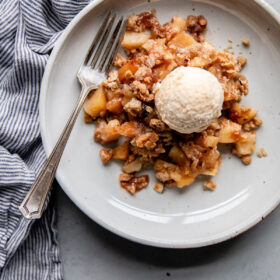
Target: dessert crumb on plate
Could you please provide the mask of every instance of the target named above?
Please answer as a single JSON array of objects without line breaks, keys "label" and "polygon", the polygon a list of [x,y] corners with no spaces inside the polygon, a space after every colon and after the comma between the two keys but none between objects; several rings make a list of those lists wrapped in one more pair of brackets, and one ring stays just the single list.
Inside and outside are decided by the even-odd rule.
[{"label": "dessert crumb on plate", "polygon": [[250,46],[250,40],[248,39],[244,39],[243,41],[242,39],[242,44],[247,47]]},{"label": "dessert crumb on plate", "polygon": [[257,152],[257,156],[260,158],[265,157],[268,155],[266,150],[263,148],[259,148]]},{"label": "dessert crumb on plate", "polygon": [[208,179],[210,180],[205,181],[203,186],[204,188],[204,190],[210,190],[212,191],[216,189],[216,183],[212,180]]},{"label": "dessert crumb on plate", "polygon": [[243,163],[246,165],[249,165],[252,161],[252,157],[249,155],[245,155],[247,156],[244,156],[241,158]]},{"label": "dessert crumb on plate", "polygon": [[160,182],[156,182],[154,185],[154,190],[159,193],[162,193],[164,190],[164,184]]}]

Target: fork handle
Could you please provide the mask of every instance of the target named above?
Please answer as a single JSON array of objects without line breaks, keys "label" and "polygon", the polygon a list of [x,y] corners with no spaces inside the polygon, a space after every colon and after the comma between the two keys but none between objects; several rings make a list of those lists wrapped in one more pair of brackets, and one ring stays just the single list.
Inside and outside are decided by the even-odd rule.
[{"label": "fork handle", "polygon": [[57,168],[69,137],[79,113],[88,94],[92,90],[97,88],[83,87],[81,93],[77,102],[75,108],[70,116],[66,125],[49,157],[39,175],[23,201],[19,208],[22,213],[26,218],[31,219],[39,219],[42,215],[45,200],[53,182]]}]

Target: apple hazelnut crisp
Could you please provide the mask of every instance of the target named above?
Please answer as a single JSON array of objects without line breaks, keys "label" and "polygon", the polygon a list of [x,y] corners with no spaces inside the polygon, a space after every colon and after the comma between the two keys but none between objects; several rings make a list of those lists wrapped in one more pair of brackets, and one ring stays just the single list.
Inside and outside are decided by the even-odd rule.
[{"label": "apple hazelnut crisp", "polygon": [[[203,15],[191,15],[186,18],[175,16],[169,22],[162,25],[153,12],[146,12],[130,16],[122,42],[122,46],[126,55],[117,54],[114,63],[115,69],[111,71],[102,85],[87,98],[84,105],[84,116],[85,122],[96,122],[94,140],[103,145],[114,143],[110,148],[103,147],[100,151],[101,160],[106,163],[112,160],[118,160],[123,162],[119,185],[132,194],[146,187],[150,178],[146,175],[137,176],[137,172],[152,166],[158,181],[153,188],[158,192],[162,193],[165,187],[182,187],[192,184],[199,175],[216,176],[222,159],[217,144],[224,144],[231,145],[233,154],[240,158],[245,165],[250,164],[251,156],[255,149],[256,137],[256,130],[263,122],[257,117],[257,111],[249,107],[240,104],[242,97],[248,94],[248,82],[246,77],[240,73],[248,60],[243,56],[236,57],[226,50],[219,50],[205,39],[204,32],[207,26],[207,21]],[[221,84],[224,91],[224,103],[221,117],[213,121],[211,125],[200,133],[182,134],[170,129],[160,118],[155,107],[156,84],[164,79],[171,71],[180,66],[189,66],[202,68],[212,73]],[[214,190],[216,186],[215,182],[209,179],[204,183],[204,188]]]}]

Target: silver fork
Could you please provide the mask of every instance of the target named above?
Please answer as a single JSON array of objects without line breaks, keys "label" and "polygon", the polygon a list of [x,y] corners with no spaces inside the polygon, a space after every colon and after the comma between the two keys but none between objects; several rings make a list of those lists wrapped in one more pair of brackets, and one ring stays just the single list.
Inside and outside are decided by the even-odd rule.
[{"label": "silver fork", "polygon": [[57,168],[74,124],[86,98],[91,91],[98,88],[98,87],[107,75],[111,67],[114,58],[120,45],[121,40],[123,36],[127,20],[121,17],[113,31],[111,37],[109,38],[112,29],[117,15],[109,12],[96,35],[89,49],[84,61],[79,70],[77,77],[82,87],[81,93],[74,109],[67,123],[54,148],[38,177],[23,201],[19,208],[24,216],[29,219],[36,219],[41,217],[43,210],[45,201],[54,179]]}]

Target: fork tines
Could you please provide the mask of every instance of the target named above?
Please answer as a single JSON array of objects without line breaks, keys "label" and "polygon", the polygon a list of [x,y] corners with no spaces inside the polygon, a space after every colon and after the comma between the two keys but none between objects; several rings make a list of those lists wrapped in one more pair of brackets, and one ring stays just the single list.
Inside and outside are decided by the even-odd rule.
[{"label": "fork tines", "polygon": [[118,21],[113,31],[112,31],[116,17],[117,17],[116,13],[112,13],[112,11],[110,11],[105,18],[93,41],[87,54],[83,66],[89,66],[93,69],[97,69],[100,72],[107,74],[112,64],[121,42],[125,29],[127,19],[122,16]]}]

